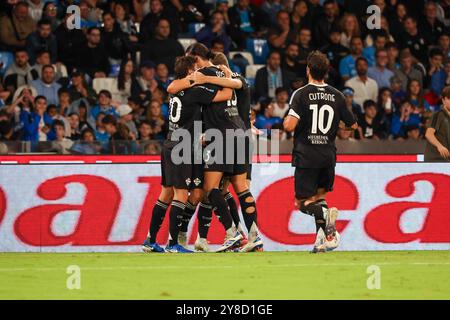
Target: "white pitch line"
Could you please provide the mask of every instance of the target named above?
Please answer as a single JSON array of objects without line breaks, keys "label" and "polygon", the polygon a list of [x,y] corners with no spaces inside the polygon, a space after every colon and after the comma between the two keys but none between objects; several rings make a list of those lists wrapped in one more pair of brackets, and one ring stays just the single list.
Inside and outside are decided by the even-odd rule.
[{"label": "white pitch line", "polygon": [[[211,266],[177,266],[171,265],[151,266],[127,266],[105,267],[80,267],[81,271],[104,271],[127,270],[135,271],[142,270],[173,269],[184,269],[182,270],[191,269],[222,269],[245,268],[292,268],[315,267],[327,267],[331,266],[336,267],[369,266],[369,265],[386,266],[403,266],[407,265],[430,266],[450,266],[450,262],[422,262],[400,263],[335,263],[313,264],[294,264],[272,265],[233,265]],[[33,271],[43,272],[60,271],[66,271],[64,267],[58,268],[47,268],[0,268],[0,272],[10,272]]]}]

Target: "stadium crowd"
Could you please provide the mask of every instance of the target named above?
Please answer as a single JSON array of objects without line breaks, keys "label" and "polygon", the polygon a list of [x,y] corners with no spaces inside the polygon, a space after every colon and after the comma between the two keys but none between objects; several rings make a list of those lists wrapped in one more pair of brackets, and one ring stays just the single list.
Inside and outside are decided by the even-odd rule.
[{"label": "stadium crowd", "polygon": [[[432,1],[366,0],[60,0],[3,0],[0,5],[0,137],[14,153],[13,141],[27,141],[33,151],[51,151],[63,153],[95,154],[100,153],[157,154],[168,129],[168,97],[166,89],[171,81],[175,59],[184,53],[183,44],[198,41],[215,51],[229,55],[231,69],[246,76],[253,91],[252,118],[257,129],[282,129],[282,120],[289,108],[289,98],[292,92],[306,83],[306,58],[312,50],[319,49],[331,60],[327,82],[343,91],[349,108],[358,115],[360,128],[354,133],[342,130],[338,135],[339,139],[422,139],[433,112],[440,109],[440,95],[443,88],[450,83],[450,0]],[[366,8],[373,3],[381,9],[381,29],[368,29]],[[76,19],[66,9],[73,4],[79,5],[81,29],[70,28]],[[289,135],[281,131],[276,139],[290,139]]]}]

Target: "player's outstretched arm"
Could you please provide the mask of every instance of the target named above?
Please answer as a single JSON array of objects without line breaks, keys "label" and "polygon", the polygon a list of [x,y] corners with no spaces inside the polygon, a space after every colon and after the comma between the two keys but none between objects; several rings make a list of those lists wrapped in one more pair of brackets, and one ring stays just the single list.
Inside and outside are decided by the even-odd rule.
[{"label": "player's outstretched arm", "polygon": [[240,89],[244,86],[243,85],[242,81],[239,79],[235,79],[227,77],[223,77],[207,76],[199,72],[195,72],[195,73],[191,75],[191,79],[194,80],[195,84],[196,85],[208,83],[208,84],[212,84],[217,85],[221,87],[235,89]]},{"label": "player's outstretched arm", "polygon": [[429,143],[433,145],[438,151],[441,156],[445,159],[449,159],[450,157],[450,153],[448,149],[443,145],[441,143],[436,137],[435,134],[436,130],[435,129],[430,127],[431,128],[427,128],[425,135],[425,137]]},{"label": "player's outstretched arm", "polygon": [[170,94],[176,94],[181,91],[185,90],[193,86],[194,84],[195,83],[188,78],[190,77],[185,77],[187,78],[173,80],[170,84],[167,89],[167,92]]},{"label": "player's outstretched arm", "polygon": [[213,100],[213,102],[222,102],[226,101],[231,100],[233,94],[233,90],[229,88],[224,88],[221,90],[219,90]]}]

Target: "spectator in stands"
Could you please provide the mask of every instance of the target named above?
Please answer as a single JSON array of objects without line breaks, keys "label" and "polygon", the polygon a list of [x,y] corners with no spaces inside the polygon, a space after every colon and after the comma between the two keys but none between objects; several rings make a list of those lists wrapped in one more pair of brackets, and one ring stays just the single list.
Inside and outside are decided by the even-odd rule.
[{"label": "spectator in stands", "polygon": [[401,103],[406,99],[406,91],[403,90],[402,86],[402,82],[398,77],[394,76],[391,80],[391,85],[390,90],[391,88],[392,98],[393,102],[396,107],[400,107]]},{"label": "spectator in stands", "polygon": [[29,114],[27,111],[23,110],[20,115],[20,120],[23,125],[24,133],[22,139],[25,141],[32,141],[34,142],[51,140],[50,132],[53,121],[49,115],[45,112],[47,107],[47,99],[43,96],[37,96],[34,100],[34,106],[33,110]]},{"label": "spectator in stands", "polygon": [[404,22],[404,26],[405,30],[401,35],[399,40],[400,46],[403,49],[408,48],[413,56],[417,59],[421,61],[426,61],[427,57],[429,41],[422,32],[418,29],[417,24],[417,20],[412,17],[407,17]]},{"label": "spectator in stands", "polygon": [[222,13],[218,11],[216,11],[211,14],[210,24],[202,28],[195,36],[196,40],[209,48],[211,48],[213,41],[219,38],[224,45],[224,53],[227,55],[230,49],[231,41],[226,31],[226,27],[224,17]]},{"label": "spectator in stands", "polygon": [[29,14],[32,19],[36,22],[37,22],[41,19],[43,12],[44,5],[46,1],[40,0],[27,0],[27,1],[29,5]]},{"label": "spectator in stands", "polygon": [[276,15],[276,22],[273,28],[270,29],[268,35],[268,41],[272,48],[277,49],[284,49],[288,44],[292,42],[296,42],[296,32],[291,28],[289,12],[284,10],[280,10]]},{"label": "spectator in stands", "polygon": [[[59,114],[58,108],[56,105],[50,104],[52,105],[48,105],[46,112],[52,119],[53,120],[53,124],[56,120],[63,122],[65,131],[65,136],[70,136],[70,124],[67,118],[60,113]],[[56,132],[54,129],[53,131],[56,133]]]},{"label": "spectator in stands", "polygon": [[173,79],[172,77],[169,77],[169,71],[167,67],[164,63],[161,63],[156,66],[156,74],[155,78],[158,84],[158,87],[162,89],[162,90],[166,90],[169,85]]},{"label": "spectator in stands", "polygon": [[95,140],[99,141],[102,145],[105,145],[109,140],[109,135],[106,131],[105,127],[102,121],[105,116],[106,116],[104,112],[99,112],[95,121]]},{"label": "spectator in stands", "polygon": [[105,114],[106,115],[111,115],[117,118],[119,117],[115,105],[113,106],[111,93],[107,90],[101,90],[98,95],[98,104],[93,107],[91,111],[91,115],[95,120],[100,112]]},{"label": "spectator in stands", "polygon": [[145,44],[141,54],[141,61],[150,60],[157,64],[159,63],[163,63],[167,65],[169,69],[170,73],[173,73],[173,68],[176,57],[184,55],[184,50],[180,43],[176,40],[169,37],[170,33],[170,25],[169,20],[163,18],[159,20],[155,32],[155,36]]},{"label": "spectator in stands", "polygon": [[399,51],[397,45],[393,42],[388,42],[385,47],[387,51],[388,57],[388,62],[387,67],[390,71],[395,72],[395,70],[400,68],[400,64],[398,63]]},{"label": "spectator in stands", "polygon": [[406,130],[407,126],[412,125],[420,125],[421,121],[420,115],[413,113],[413,107],[409,101],[404,101],[401,106],[399,112],[393,115],[391,127],[391,133],[395,139],[400,137],[403,138],[406,136]]},{"label": "spectator in stands", "polygon": [[406,92],[407,88],[408,81],[411,79],[418,80],[422,86],[423,81],[423,77],[421,72],[413,67],[413,57],[409,51],[406,50],[401,53],[400,60],[401,67],[394,72],[395,76],[401,81],[402,85],[402,90]]},{"label": "spectator in stands", "polygon": [[374,38],[373,45],[368,47],[364,48],[363,52],[363,56],[367,59],[370,67],[374,67],[376,63],[376,54],[377,50],[379,50],[384,49],[388,39],[387,34],[384,30],[380,30],[374,34]]},{"label": "spectator in stands", "polygon": [[264,1],[261,6],[261,9],[266,13],[269,18],[272,25],[275,25],[277,22],[277,15],[279,11],[283,9],[283,5],[282,5],[280,0],[264,0]]},{"label": "spectator in stands", "polygon": [[255,77],[255,100],[258,101],[269,98],[275,98],[275,92],[277,88],[282,87],[289,89],[292,82],[296,76],[285,70],[280,67],[281,63],[281,58],[279,52],[274,51],[269,54],[266,66],[258,70]]},{"label": "spectator in stands", "polygon": [[432,78],[434,74],[438,73],[442,70],[444,66],[443,65],[444,57],[442,51],[436,48],[429,51],[428,66],[427,73],[424,79],[424,86],[428,88],[431,84]]},{"label": "spectator in stands", "polygon": [[379,117],[377,117],[377,106],[374,100],[366,100],[363,106],[364,110],[364,114],[359,116],[358,123],[359,126],[355,136],[356,138],[361,140],[370,139],[375,139],[377,140],[383,138],[383,130],[381,122]]},{"label": "spectator in stands", "polygon": [[5,15],[0,17],[0,41],[8,50],[13,51],[19,48],[24,48],[26,44],[26,40],[29,34],[30,34],[36,30],[36,24],[33,20],[29,15],[29,4],[24,1],[20,1],[13,8],[11,16]]},{"label": "spectator in stands", "polygon": [[52,150],[56,151],[59,154],[70,154],[70,153],[69,149],[73,146],[73,141],[65,137],[65,123],[60,120],[54,120],[53,123],[52,127],[54,132],[55,132],[55,140],[52,141]]},{"label": "spectator in stands", "polygon": [[[351,40],[351,45],[350,54],[345,57],[340,61],[339,68],[339,72],[343,80],[345,81],[357,75],[356,68],[356,60],[362,56],[363,50],[363,43],[360,37],[355,36]],[[341,43],[342,45],[342,40]]]},{"label": "spectator in stands", "polygon": [[378,117],[384,129],[384,133],[383,138],[387,138],[391,126],[392,118],[393,113],[395,105],[393,103],[391,90],[385,87],[380,89],[378,97],[378,104],[377,108],[378,112]]},{"label": "spectator in stands", "polygon": [[265,15],[260,10],[255,7],[251,5],[249,0],[237,0],[236,4],[228,10],[228,15],[230,22],[230,35],[232,39],[237,45],[238,48],[241,49],[245,48],[245,42],[248,37],[252,35],[261,35],[261,32],[264,27],[267,27],[267,23],[270,22],[268,18],[264,22]]},{"label": "spectator in stands", "polygon": [[441,35],[440,36],[438,42],[438,50],[439,48],[442,52],[445,60],[449,58],[450,58],[450,36],[449,32],[445,32]]},{"label": "spectator in stands", "polygon": [[119,28],[123,33],[127,35],[127,39],[131,42],[137,42],[138,40],[136,27],[132,17],[130,13],[129,5],[125,2],[116,1],[113,6],[113,11],[114,13],[110,16],[115,18],[115,22],[118,24]]},{"label": "spectator in stands", "polygon": [[420,130],[420,126],[416,125],[410,125],[405,128],[406,133],[406,140],[414,140],[416,141],[421,139],[422,138]]},{"label": "spectator in stands", "polygon": [[298,58],[299,54],[299,47],[297,43],[292,43],[288,44],[285,50],[283,59],[282,64],[282,68],[294,74],[298,77],[304,76],[305,75],[300,72],[300,66]]},{"label": "spectator in stands", "polygon": [[132,115],[133,109],[127,104],[121,104],[117,109],[117,111],[119,115],[119,122],[125,124],[128,128],[130,130],[130,134],[134,136],[136,138],[138,134],[138,131],[135,123],[133,120],[133,113]]},{"label": "spectator in stands", "polygon": [[391,32],[394,37],[396,41],[399,41],[401,35],[404,31],[404,22],[406,18],[408,15],[407,9],[405,3],[401,2],[398,2],[395,6],[393,13],[389,15],[389,19],[388,20]]},{"label": "spectator in stands", "polygon": [[127,55],[131,52],[131,48],[128,39],[128,35],[124,32],[122,30],[111,12],[106,12],[102,14],[103,18],[103,26],[101,29],[101,37],[103,41],[105,48],[108,53],[109,58],[112,65],[120,65],[123,59],[126,59]]},{"label": "spectator in stands", "polygon": [[300,30],[302,28],[311,28],[312,26],[312,16],[309,12],[308,4],[306,0],[296,0],[293,5],[293,7],[291,15],[291,20],[292,28],[297,35]]},{"label": "spectator in stands", "polygon": [[73,74],[72,72],[71,84],[68,88],[69,90],[71,101],[76,101],[81,99],[85,99],[90,105],[94,105],[97,100],[97,95],[94,89],[89,85],[85,79],[84,74],[78,70],[74,70]]},{"label": "spectator in stands", "polygon": [[28,54],[25,49],[18,49],[15,53],[15,57],[14,62],[6,72],[4,78],[4,84],[7,90],[14,94],[16,89],[24,85],[31,85],[32,81],[38,78],[38,73],[30,66]]},{"label": "spectator in stands", "polygon": [[298,36],[299,52],[299,56],[298,56],[300,68],[300,72],[302,75],[306,75],[307,58],[309,54],[315,49],[311,46],[311,38],[312,40],[311,30],[307,28],[302,28]]},{"label": "spectator in stands", "polygon": [[447,28],[444,23],[438,20],[437,15],[437,4],[432,1],[427,1],[425,4],[425,13],[419,24],[419,29],[422,30],[425,37],[430,43],[436,43],[439,38],[443,33],[447,31]]},{"label": "spectator in stands", "polygon": [[51,23],[51,27],[52,31],[55,31],[58,26],[59,26],[61,22],[57,15],[58,11],[57,6],[52,2],[46,2],[44,5],[42,15],[42,19],[47,20]]},{"label": "spectator in stands", "polygon": [[362,106],[358,105],[354,100],[354,91],[352,88],[348,87],[344,87],[342,91],[344,95],[346,101],[346,105],[349,111],[353,113],[358,116],[362,115],[364,111],[363,110]]},{"label": "spectator in stands", "polygon": [[365,100],[370,100],[377,101],[378,93],[378,86],[375,80],[369,78],[367,74],[368,70],[368,61],[364,58],[361,57],[356,60],[356,65],[357,75],[349,80],[345,84],[346,86],[352,88],[354,91],[354,100],[358,105],[363,105]]},{"label": "spectator in stands", "polygon": [[[360,39],[361,35],[360,26],[357,17],[353,14],[344,14],[344,15],[341,19],[340,23],[340,27],[342,31],[341,36],[341,45],[342,45],[352,50],[352,41],[355,37]],[[362,45],[362,41],[361,39],[361,43]]]},{"label": "spectator in stands", "polygon": [[4,142],[13,141],[14,139],[13,135],[14,133],[13,126],[11,122],[6,120],[2,120],[1,122],[0,120],[0,141]]},{"label": "spectator in stands", "polygon": [[437,96],[439,96],[442,91],[446,86],[450,85],[450,59],[447,59],[444,64],[444,68],[441,69],[433,74],[431,78],[431,89],[433,93]]},{"label": "spectator in stands", "polygon": [[174,27],[178,21],[177,17],[175,15],[174,19],[170,19],[170,13],[164,7],[161,0],[150,0],[150,12],[145,16],[140,25],[140,39],[141,43],[145,43],[154,37],[156,27],[159,20],[163,18],[169,20],[172,26],[171,31],[170,38],[176,38],[176,30],[179,30],[179,27]]},{"label": "spectator in stands", "polygon": [[74,143],[70,149],[69,151],[72,153],[81,154],[91,155],[98,154],[101,149],[101,146],[97,143],[94,130],[90,128],[85,128],[81,133],[81,140]]},{"label": "spectator in stands", "polygon": [[425,111],[426,110],[431,111],[431,107],[429,103],[424,99],[424,93],[421,85],[419,81],[413,79],[409,81],[407,91],[407,99],[411,104],[413,107],[413,113],[420,114],[424,113]]},{"label": "spectator in stands", "polygon": [[99,12],[96,8],[92,6],[93,2],[91,1],[85,0],[81,0],[79,5],[80,11],[81,24],[81,28],[85,30],[94,27],[98,27],[99,25]]},{"label": "spectator in stands", "polygon": [[37,90],[38,95],[44,95],[47,99],[47,103],[52,104],[58,104],[58,91],[62,86],[56,82],[55,75],[55,71],[52,65],[46,65],[42,67],[42,74],[41,78],[37,79],[32,82],[32,86]]},{"label": "spectator in stands", "polygon": [[113,100],[117,101],[121,104],[126,104],[128,101],[128,97],[132,96],[135,97],[139,97],[141,93],[141,87],[136,77],[135,73],[134,62],[130,59],[124,59],[121,64],[119,73],[117,81],[117,94],[113,94]]},{"label": "spectator in stands", "polygon": [[148,120],[144,120],[140,123],[139,130],[138,140],[144,142],[142,141],[147,141],[152,140],[152,128],[151,124]]},{"label": "spectator in stands", "polygon": [[55,63],[57,59],[57,42],[56,38],[52,33],[51,24],[49,20],[40,20],[38,23],[38,27],[37,31],[33,32],[27,37],[26,44],[27,50],[29,55],[30,63],[34,64],[36,60],[36,56],[38,52],[45,51],[49,52],[51,61],[51,63]]},{"label": "spectator in stands", "polygon": [[159,140],[163,140],[166,134],[168,129],[168,125],[163,116],[162,111],[161,104],[159,101],[153,100],[150,105],[147,111],[147,119],[150,123],[152,128],[152,139]]},{"label": "spectator in stands", "polygon": [[115,117],[111,115],[106,115],[102,121],[106,131],[109,135],[109,144],[107,152],[111,154],[132,154],[132,146],[131,141],[130,132],[127,126],[123,124],[119,123]]},{"label": "spectator in stands", "polygon": [[72,14],[65,14],[62,22],[57,28],[54,33],[56,37],[57,43],[58,61],[61,61],[67,68],[70,73],[73,70],[77,64],[78,60],[78,56],[79,48],[85,46],[86,39],[85,35],[82,30],[76,29],[68,29],[67,25],[67,21]]},{"label": "spectator in stands", "polygon": [[78,49],[78,57],[76,66],[79,70],[93,78],[101,77],[105,77],[109,74],[110,70],[110,65],[107,52],[102,41],[101,36],[101,30],[97,27],[90,27],[87,32],[87,43],[81,45]]},{"label": "spectator in stands", "polygon": [[376,66],[369,68],[368,73],[368,77],[375,80],[377,82],[378,88],[386,87],[390,87],[390,80],[395,74],[387,68],[388,60],[388,54],[386,49],[379,49],[376,53]]},{"label": "spectator in stands", "polygon": [[[37,52],[36,57],[36,62],[33,67],[33,69],[37,72],[39,79],[42,75],[42,70],[43,66],[52,64],[51,63],[50,56],[49,52],[44,50],[44,51]],[[52,65],[55,71],[55,78],[59,83],[63,82],[68,83],[68,78],[67,80],[68,75],[67,68],[60,62],[56,62],[56,63]]]},{"label": "spectator in stands", "polygon": [[68,118],[70,126],[70,137],[69,135],[70,140],[75,141],[79,140],[81,136],[80,123],[80,118],[79,114],[75,113],[72,113],[68,115]]},{"label": "spectator in stands", "polygon": [[273,115],[274,117],[278,117],[282,119],[285,117],[289,109],[289,93],[287,89],[280,87],[282,88],[277,88],[275,93],[276,93],[275,101],[273,103]]},{"label": "spectator in stands", "polygon": [[271,130],[272,126],[278,123],[282,123],[283,119],[279,117],[275,117],[273,113],[274,111],[274,105],[271,103],[261,103],[260,113],[256,116],[255,127],[259,129]]},{"label": "spectator in stands", "polygon": [[138,81],[140,85],[141,89],[140,97],[140,103],[145,106],[149,104],[151,100],[153,95],[158,87],[158,83],[155,77],[155,64],[151,61],[143,61],[140,66],[140,76],[138,77]]},{"label": "spectator in stands", "polygon": [[58,90],[58,100],[57,111],[60,115],[65,116],[67,115],[69,110],[71,106],[71,100],[70,91],[66,88],[63,87]]},{"label": "spectator in stands", "polygon": [[320,16],[315,24],[314,31],[314,44],[319,48],[323,47],[329,44],[329,40],[332,30],[336,30],[338,26],[338,16],[339,14],[337,5],[335,0],[326,0],[323,5],[324,13],[321,17]]}]

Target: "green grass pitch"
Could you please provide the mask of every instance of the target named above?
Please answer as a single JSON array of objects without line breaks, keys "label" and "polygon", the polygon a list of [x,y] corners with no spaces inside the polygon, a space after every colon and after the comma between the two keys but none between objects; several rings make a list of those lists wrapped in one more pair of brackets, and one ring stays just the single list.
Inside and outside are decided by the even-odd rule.
[{"label": "green grass pitch", "polygon": [[[304,252],[269,252],[245,254],[228,253],[222,254],[189,254],[91,253],[58,254],[54,253],[0,253],[0,299],[450,299],[450,251],[391,251],[387,252],[335,252],[315,255]],[[80,267],[81,290],[69,290],[66,285],[69,275],[66,268],[72,264]],[[366,286],[369,275],[366,269],[372,265],[378,266],[381,274],[381,289],[371,289]]]}]

